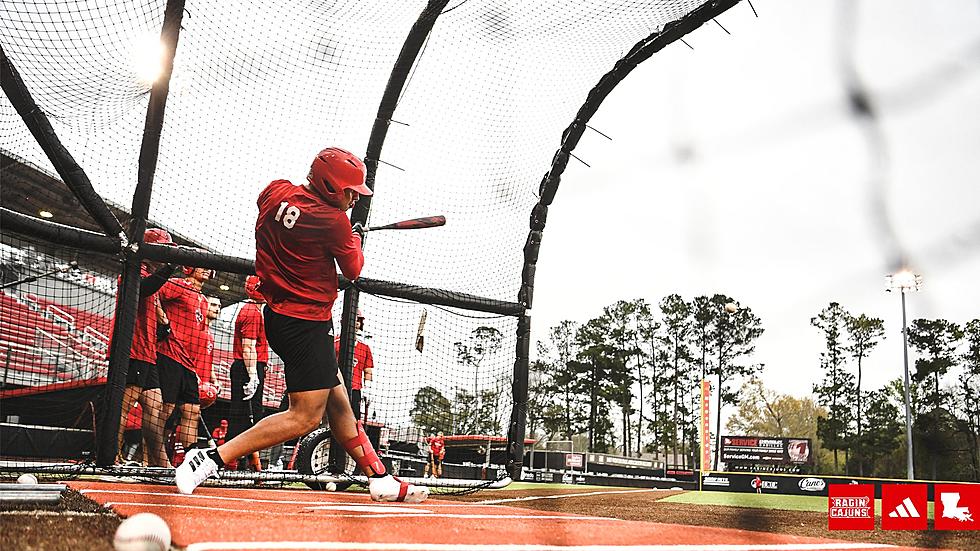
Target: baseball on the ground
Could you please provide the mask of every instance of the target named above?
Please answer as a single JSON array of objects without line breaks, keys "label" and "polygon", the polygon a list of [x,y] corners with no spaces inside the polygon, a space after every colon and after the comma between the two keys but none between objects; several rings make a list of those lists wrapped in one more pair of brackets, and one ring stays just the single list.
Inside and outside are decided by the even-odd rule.
[{"label": "baseball on the ground", "polygon": [[725,310],[729,313],[734,313],[736,312],[738,308],[736,304],[730,302],[725,304]]},{"label": "baseball on the ground", "polygon": [[152,513],[140,513],[124,520],[117,528],[114,539],[114,546],[116,551],[168,551],[171,543],[171,532],[165,521],[160,517]]},{"label": "baseball on the ground", "polygon": [[38,484],[38,480],[36,476],[30,473],[24,473],[19,476],[17,480],[18,484],[33,485]]}]

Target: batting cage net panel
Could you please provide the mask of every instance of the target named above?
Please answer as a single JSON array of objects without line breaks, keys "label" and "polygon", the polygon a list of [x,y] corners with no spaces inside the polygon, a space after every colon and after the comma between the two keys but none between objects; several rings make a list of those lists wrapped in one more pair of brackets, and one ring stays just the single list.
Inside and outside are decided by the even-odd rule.
[{"label": "batting cage net panel", "polygon": [[[6,81],[0,108],[5,187],[10,170],[25,174],[17,188],[4,190],[2,207],[8,211],[65,225],[30,243],[4,229],[5,256],[29,254],[43,242],[51,263],[66,263],[74,253],[52,242],[59,231],[80,230],[73,238],[91,245],[71,273],[94,274],[106,283],[102,291],[75,291],[73,316],[98,316],[103,328],[112,323],[115,284],[132,253],[113,227],[129,230],[140,180],[152,183],[146,226],[169,230],[176,244],[202,252],[202,265],[230,265],[193,291],[221,302],[219,314],[210,327],[214,339],[212,367],[220,392],[216,406],[200,415],[202,439],[243,413],[232,410],[231,343],[244,302],[243,284],[255,252],[256,194],[275,178],[304,184],[313,155],[327,144],[347,148],[362,157],[373,146],[381,153],[366,160],[374,192],[366,220],[368,227],[422,216],[445,215],[444,228],[368,232],[364,245],[366,262],[356,302],[365,319],[356,339],[371,348],[374,367],[370,380],[360,380],[359,414],[380,428],[379,445],[423,456],[428,433],[514,438],[516,425],[523,436],[523,417],[511,413],[522,402],[521,361],[526,388],[526,343],[519,342],[520,316],[531,303],[522,286],[532,285],[536,243],[529,254],[528,217],[541,199],[541,181],[567,137],[563,132],[585,103],[602,101],[589,90],[640,43],[711,3],[699,1],[507,2],[225,2],[204,0],[184,2],[158,148],[152,132],[152,89],[165,51],[159,40],[169,2],[5,2],[0,9],[0,44],[24,91]],[[64,191],[65,169],[38,144],[37,122],[25,124],[25,110],[41,117],[74,162],[72,193]],[[50,319],[28,315],[22,289],[4,290],[4,319],[47,330]],[[264,383],[261,416],[278,408],[283,389],[281,366],[272,355]],[[81,387],[105,372],[104,359],[89,372],[74,371],[65,379]],[[92,199],[78,195],[81,180],[109,209],[92,217]],[[61,297],[50,276],[33,295],[57,302]],[[4,391],[41,386],[40,379],[4,380]],[[166,285],[184,285],[189,277],[179,266]],[[341,332],[342,292],[333,311],[338,336]],[[9,98],[27,95],[37,108],[26,108]]]},{"label": "batting cage net panel", "polygon": [[[2,445],[4,455],[16,454],[26,458],[82,459],[93,450],[96,408],[106,381],[108,344],[110,339],[116,279],[112,275],[78,268],[73,258],[75,251],[59,248],[55,257],[49,244],[28,241],[5,234],[0,241],[0,263],[3,287],[0,291],[0,365],[3,387],[0,391],[4,427]],[[46,426],[30,435],[15,426]]]}]

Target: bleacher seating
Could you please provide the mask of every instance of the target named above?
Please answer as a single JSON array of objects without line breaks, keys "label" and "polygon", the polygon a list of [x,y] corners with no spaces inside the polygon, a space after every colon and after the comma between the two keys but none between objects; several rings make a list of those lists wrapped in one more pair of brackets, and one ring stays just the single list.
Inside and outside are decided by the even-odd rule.
[{"label": "bleacher seating", "polygon": [[111,332],[112,320],[108,317],[89,311],[62,304],[57,303],[51,300],[33,295],[29,295],[29,300],[35,302],[42,311],[53,313],[52,317],[66,317],[70,320],[72,329],[80,332],[84,332],[85,328],[89,327],[106,336]]},{"label": "bleacher seating", "polygon": [[96,363],[104,358],[104,352],[96,354],[97,346],[92,346],[74,336],[71,328],[60,321],[47,316],[37,297],[29,296],[22,302],[15,296],[0,291],[0,367],[3,371],[4,385],[39,386],[61,381],[99,376],[97,369],[78,369],[78,362],[71,361],[73,353]]},{"label": "bleacher seating", "polygon": [[[0,371],[4,372],[7,385],[39,387],[59,382],[94,380],[105,376],[105,362],[108,346],[107,335],[111,334],[112,319],[99,314],[57,303],[52,300],[30,294],[15,296],[0,290]],[[226,339],[218,339],[214,352],[214,367],[216,378],[222,390],[219,399],[230,400],[230,367],[234,360],[225,334]],[[263,394],[263,405],[268,408],[277,409],[286,387],[281,362],[274,357],[267,370]],[[64,354],[76,354],[102,367],[101,371],[93,370],[83,373],[51,363],[51,353],[46,357],[43,350],[57,350]]]}]

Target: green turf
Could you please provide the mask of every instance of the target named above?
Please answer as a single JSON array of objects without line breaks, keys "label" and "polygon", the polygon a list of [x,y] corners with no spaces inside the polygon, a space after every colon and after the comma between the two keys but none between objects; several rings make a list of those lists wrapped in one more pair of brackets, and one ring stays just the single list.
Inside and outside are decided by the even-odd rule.
[{"label": "green turf", "polygon": [[[675,503],[714,505],[783,510],[810,511],[826,513],[828,506],[828,498],[823,496],[807,496],[756,494],[725,492],[700,492],[692,491],[665,497],[660,501]],[[881,501],[876,499],[875,506],[877,517],[881,516]],[[933,518],[934,504],[928,503],[928,518]]]}]

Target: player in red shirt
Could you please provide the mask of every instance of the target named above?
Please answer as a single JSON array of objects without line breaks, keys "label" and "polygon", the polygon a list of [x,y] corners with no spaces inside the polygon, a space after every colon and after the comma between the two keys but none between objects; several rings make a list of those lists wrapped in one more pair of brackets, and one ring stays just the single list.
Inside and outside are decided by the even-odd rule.
[{"label": "player in red shirt", "polygon": [[357,279],[363,265],[359,227],[352,228],[346,213],[360,196],[373,193],[365,184],[366,168],[360,159],[345,150],[329,147],[318,153],[311,166],[307,185],[297,186],[286,180],[274,180],[258,196],[259,213],[256,225],[256,271],[262,282],[260,290],[268,303],[264,313],[266,333],[270,346],[283,361],[290,409],[263,419],[247,431],[212,450],[193,449],[176,472],[176,483],[180,493],[190,493],[226,462],[306,434],[318,427],[326,411],[333,438],[339,441],[368,478],[372,500],[418,502],[426,500],[429,488],[408,484],[389,475],[351,409],[345,386],[340,381],[335,352],[331,347],[333,327],[330,310],[337,295],[336,264],[348,279]]},{"label": "player in red shirt", "polygon": [[247,299],[237,313],[234,324],[233,343],[233,351],[234,361],[230,369],[231,389],[231,404],[228,440],[242,433],[263,417],[263,388],[268,360],[268,348],[262,311],[264,307],[265,300],[260,291],[261,281],[258,276],[252,275],[246,278],[244,287]]},{"label": "player in red shirt", "polygon": [[[358,308],[355,326],[357,339],[355,345],[352,369],[351,384],[351,404],[355,411],[355,416],[359,419],[364,420],[365,413],[361,405],[361,396],[365,383],[372,380],[374,367],[373,356],[370,346],[363,341],[364,317]],[[334,338],[335,350],[339,360],[340,350],[340,339],[339,335]]]},{"label": "player in red shirt", "polygon": [[211,328],[212,322],[220,316],[221,305],[218,297],[210,297],[206,297],[208,305],[208,309],[205,320],[205,334],[206,338],[198,342],[199,347],[195,353],[196,364],[194,369],[198,376],[199,381],[199,385],[209,382],[217,386],[218,384],[213,368],[214,348],[215,341]]},{"label": "player in red shirt", "polygon": [[[200,412],[199,386],[200,382],[195,368],[200,364],[198,358],[206,347],[208,332],[205,324],[209,308],[208,301],[201,292],[202,285],[214,276],[212,270],[184,267],[184,279],[172,278],[158,293],[170,334],[158,342],[157,365],[159,369],[161,391],[163,402],[163,420],[167,420],[179,404],[179,440],[185,450],[196,442]],[[163,437],[163,423],[158,428]]]},{"label": "player in red shirt", "polygon": [[[150,261],[144,261],[141,266],[141,278],[139,290],[139,300],[127,373],[127,378],[121,410],[130,413],[137,401],[142,407],[141,427],[147,427],[143,434],[150,466],[169,466],[164,450],[163,441],[151,427],[162,426],[161,412],[162,402],[158,370],[156,366],[156,338],[157,332],[156,293],[167,281],[175,268],[171,265],[163,265]],[[170,234],[163,229],[151,228],[144,232],[144,243],[173,244]],[[124,462],[121,453],[126,424],[120,423],[118,464]]]},{"label": "player in red shirt", "polygon": [[436,478],[441,477],[442,473],[442,465],[445,454],[445,448],[444,433],[440,430],[435,437],[430,438],[429,444],[430,450],[430,457],[431,471],[432,476]]},{"label": "player in red shirt", "polygon": [[226,440],[228,430],[229,422],[225,419],[221,419],[219,426],[214,429],[212,433],[212,437],[215,441],[218,446],[222,445]]}]

